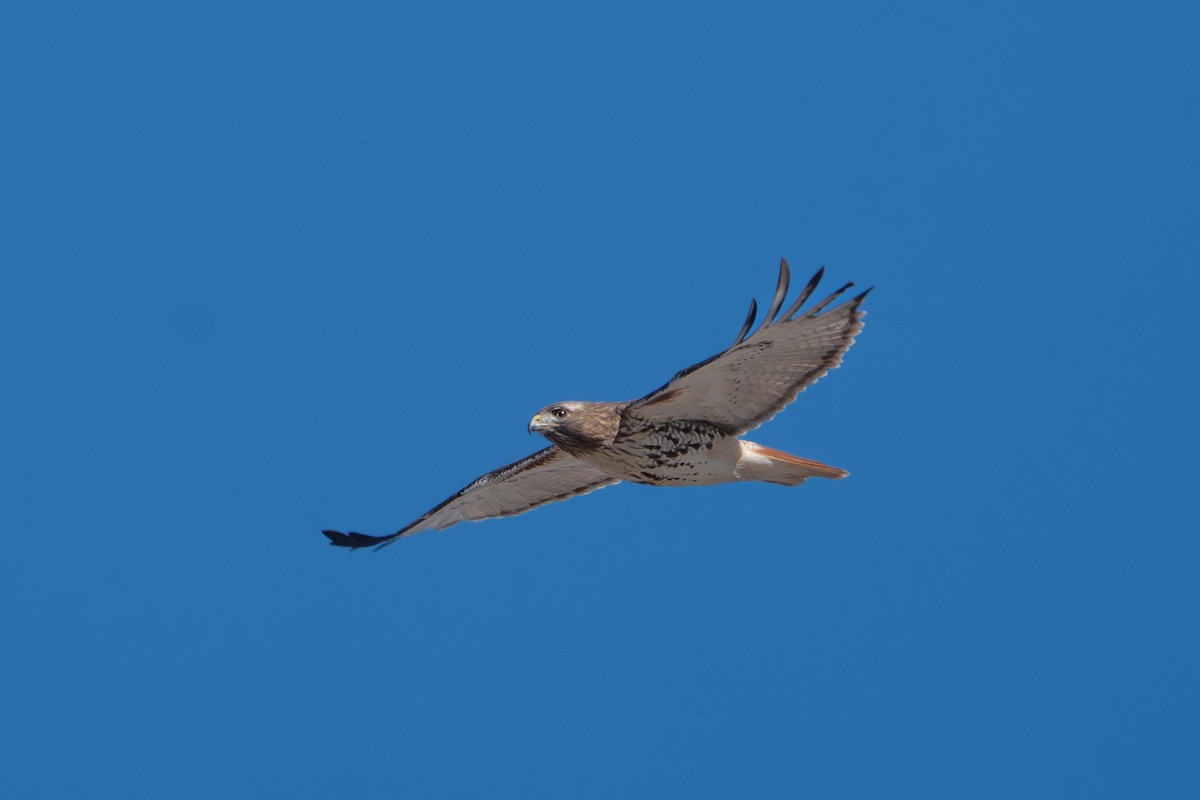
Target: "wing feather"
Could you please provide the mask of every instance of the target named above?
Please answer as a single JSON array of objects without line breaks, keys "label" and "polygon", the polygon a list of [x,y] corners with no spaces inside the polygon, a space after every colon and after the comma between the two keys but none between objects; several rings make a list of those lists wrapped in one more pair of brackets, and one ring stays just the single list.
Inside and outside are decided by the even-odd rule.
[{"label": "wing feather", "polygon": [[824,274],[824,267],[822,266],[813,276],[783,317],[784,321],[790,321],[808,299],[819,283]]},{"label": "wing feather", "polygon": [[786,259],[781,259],[779,279],[777,285],[777,289],[767,314],[762,324],[763,329],[772,325],[777,313],[780,309],[789,289],[790,277],[790,271]]},{"label": "wing feather", "polygon": [[757,305],[756,300],[752,298],[746,319],[738,335],[732,345],[738,345],[745,337],[753,325],[757,314]]},{"label": "wing feather", "polygon": [[796,317],[820,281],[825,268],[818,271],[788,310],[776,321],[776,315],[786,295],[789,273],[786,261],[782,261],[776,294],[763,323],[751,335],[745,336],[752,324],[751,316],[731,347],[676,374],[669,382],[625,407],[624,414],[655,420],[693,419],[709,422],[736,436],[766,422],[796,398],[799,393],[837,366],[863,326],[861,305],[869,289],[836,306],[828,308],[854,284],[846,284],[805,313]]},{"label": "wing feather", "polygon": [[477,521],[491,518],[518,515],[550,503],[589,493],[597,489],[620,481],[590,466],[552,445],[525,458],[483,475],[446,500],[403,528],[388,536],[374,536],[353,532],[323,531],[333,545],[354,548],[388,544],[400,537],[426,530],[441,530],[463,521]]}]

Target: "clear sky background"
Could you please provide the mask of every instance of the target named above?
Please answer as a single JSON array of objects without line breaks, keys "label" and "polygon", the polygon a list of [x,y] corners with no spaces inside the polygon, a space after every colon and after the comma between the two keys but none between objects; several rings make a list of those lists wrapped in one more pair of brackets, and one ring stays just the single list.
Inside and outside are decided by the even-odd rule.
[{"label": "clear sky background", "polygon": [[[1197,539],[1197,349],[1200,20],[1190,3],[448,4],[412,3],[10,3],[0,15],[0,260],[4,554],[0,558],[0,787],[6,797],[1200,797],[1200,546]],[[732,341],[751,296],[769,300],[781,255],[801,280],[826,264],[829,284],[874,285],[865,330],[843,364],[753,438],[851,470],[847,481],[674,490],[623,485],[523,516],[421,535],[378,553],[334,550],[320,528],[392,532],[478,475],[544,446],[524,430],[531,413],[556,399],[633,399]]]}]

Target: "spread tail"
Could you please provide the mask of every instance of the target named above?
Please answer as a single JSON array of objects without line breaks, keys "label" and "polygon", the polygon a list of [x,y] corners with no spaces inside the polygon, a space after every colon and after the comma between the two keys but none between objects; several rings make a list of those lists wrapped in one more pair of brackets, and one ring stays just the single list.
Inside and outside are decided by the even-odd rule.
[{"label": "spread tail", "polygon": [[788,453],[747,441],[742,441],[742,455],[739,461],[736,473],[741,480],[763,481],[790,486],[797,486],[810,477],[818,477],[830,479],[839,479],[848,476],[848,471],[817,461],[796,456]]}]

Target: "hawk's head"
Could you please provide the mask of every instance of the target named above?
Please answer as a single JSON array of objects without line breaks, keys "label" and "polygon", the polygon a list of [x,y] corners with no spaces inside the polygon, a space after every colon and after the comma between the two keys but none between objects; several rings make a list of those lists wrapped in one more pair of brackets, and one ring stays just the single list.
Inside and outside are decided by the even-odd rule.
[{"label": "hawk's head", "polygon": [[547,406],[534,415],[527,428],[531,432],[538,432],[554,443],[569,451],[573,449],[588,449],[610,445],[615,437],[620,424],[619,403],[606,402],[566,401]]}]

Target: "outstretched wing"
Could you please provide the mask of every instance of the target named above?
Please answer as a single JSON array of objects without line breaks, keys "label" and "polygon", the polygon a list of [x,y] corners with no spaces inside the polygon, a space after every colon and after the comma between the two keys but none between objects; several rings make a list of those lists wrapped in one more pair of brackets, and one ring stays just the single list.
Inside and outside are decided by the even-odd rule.
[{"label": "outstretched wing", "polygon": [[386,544],[402,536],[426,530],[441,530],[463,521],[477,521],[491,518],[518,515],[546,504],[584,494],[619,481],[552,445],[525,458],[482,476],[399,531],[386,536],[374,536],[353,532],[323,531],[333,545],[354,548]]},{"label": "outstretched wing", "polygon": [[761,326],[748,337],[758,309],[753,299],[745,323],[730,348],[676,374],[668,383],[627,406],[624,413],[651,420],[703,420],[716,425],[734,436],[754,428],[772,418],[806,388],[840,364],[841,358],[863,326],[861,304],[870,289],[837,306],[825,310],[854,283],[848,283],[803,314],[798,313],[821,279],[825,268],[820,269],[785,313],[776,319],[788,290],[790,274],[786,260],[781,260],[779,281],[774,299]]}]

